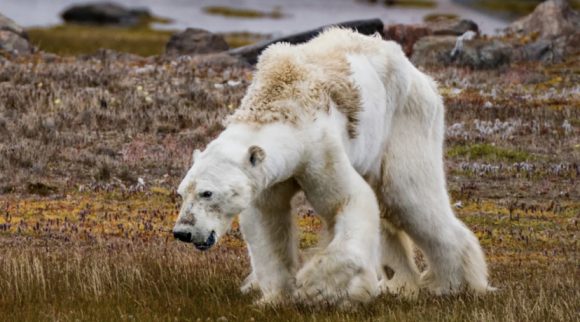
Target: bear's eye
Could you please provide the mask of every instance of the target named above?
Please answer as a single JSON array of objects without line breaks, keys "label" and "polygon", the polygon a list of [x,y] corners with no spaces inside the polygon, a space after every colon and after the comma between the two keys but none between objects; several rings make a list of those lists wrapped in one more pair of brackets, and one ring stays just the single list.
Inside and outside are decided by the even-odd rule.
[{"label": "bear's eye", "polygon": [[212,198],[210,197],[214,194],[210,191],[204,191],[199,194],[199,196],[202,198],[207,199]]}]

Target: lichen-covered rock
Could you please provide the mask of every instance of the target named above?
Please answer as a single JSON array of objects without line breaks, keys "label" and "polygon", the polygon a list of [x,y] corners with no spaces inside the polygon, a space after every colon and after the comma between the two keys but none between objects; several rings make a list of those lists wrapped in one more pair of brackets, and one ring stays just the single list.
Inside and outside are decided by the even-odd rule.
[{"label": "lichen-covered rock", "polygon": [[19,35],[25,38],[26,38],[26,34],[23,28],[14,22],[14,21],[0,13],[0,30],[10,31]]},{"label": "lichen-covered rock", "polygon": [[518,56],[518,60],[535,60],[550,63],[555,63],[563,61],[567,57],[580,54],[580,32],[569,34],[554,38],[543,38],[539,39],[534,42],[527,44],[519,49]]},{"label": "lichen-covered rock", "polygon": [[0,52],[4,52],[13,55],[17,55],[33,53],[34,47],[29,43],[27,35],[22,27],[18,25],[10,19],[0,14]]},{"label": "lichen-covered rock", "polygon": [[84,24],[107,25],[112,25],[133,26],[138,24],[144,19],[151,17],[149,10],[142,8],[137,8],[131,9],[112,2],[105,2],[101,3],[90,3],[79,5],[74,5],[66,9],[60,16],[67,22]]},{"label": "lichen-covered rock", "polygon": [[453,49],[456,48],[457,37],[451,36],[428,36],[422,38],[415,44],[411,60],[416,64],[422,66],[443,66],[452,65],[470,67],[476,69],[484,69],[495,68],[507,64],[511,61],[513,54],[513,47],[506,43],[497,39],[478,38],[464,41],[461,50],[457,50],[452,56]]},{"label": "lichen-covered rock", "polygon": [[580,13],[571,8],[567,1],[559,0],[549,0],[538,5],[534,11],[529,15],[511,24],[506,30],[516,48],[517,60],[532,60],[541,61],[547,63],[555,63],[563,61],[568,57],[580,53]]},{"label": "lichen-covered rock", "polygon": [[566,34],[571,34],[580,32],[580,13],[571,8],[567,1],[563,0],[551,0],[540,3],[531,14],[512,23],[506,30],[506,32],[514,34],[524,35],[538,34],[541,38],[556,37]]},{"label": "lichen-covered rock", "polygon": [[229,47],[223,36],[212,33],[202,29],[192,28],[188,28],[184,31],[173,35],[170,39],[166,46],[166,54],[171,56],[182,55],[187,55],[206,54],[220,52],[228,50]]},{"label": "lichen-covered rock", "polygon": [[471,20],[461,19],[445,19],[425,23],[427,24],[396,24],[385,26],[383,33],[385,39],[395,41],[401,45],[405,53],[409,57],[411,57],[413,53],[413,48],[416,42],[423,37],[432,35],[441,36],[459,36],[470,30],[479,34],[479,28],[477,24]]}]

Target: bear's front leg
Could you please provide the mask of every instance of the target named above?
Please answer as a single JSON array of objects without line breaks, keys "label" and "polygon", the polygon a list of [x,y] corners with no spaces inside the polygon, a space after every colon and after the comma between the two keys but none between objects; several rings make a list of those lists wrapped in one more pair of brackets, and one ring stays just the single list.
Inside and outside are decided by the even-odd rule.
[{"label": "bear's front leg", "polygon": [[379,208],[374,192],[361,176],[353,168],[345,154],[335,155],[339,152],[323,153],[323,162],[314,163],[307,170],[304,176],[300,177],[299,181],[309,201],[328,226],[328,230],[331,235],[331,241],[323,251],[313,257],[297,274],[295,296],[298,301],[308,304],[325,304],[347,306],[353,303],[365,303],[378,295],[380,242]]},{"label": "bear's front leg", "polygon": [[296,271],[297,259],[297,245],[295,225],[291,215],[291,208],[290,201],[299,188],[295,181],[291,180],[276,185],[266,190],[254,201],[252,206],[240,215],[240,228],[247,243],[251,260],[252,272],[241,287],[243,293],[257,287],[262,291],[262,297],[257,303],[261,305],[279,304],[285,300],[291,295],[294,288],[294,275]]}]

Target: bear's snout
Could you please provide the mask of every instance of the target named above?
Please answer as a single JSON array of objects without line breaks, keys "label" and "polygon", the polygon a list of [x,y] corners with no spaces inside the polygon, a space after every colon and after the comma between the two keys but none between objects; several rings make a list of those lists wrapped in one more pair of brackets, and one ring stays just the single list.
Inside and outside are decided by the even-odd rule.
[{"label": "bear's snout", "polygon": [[195,247],[199,250],[203,250],[202,251],[206,250],[210,248],[215,244],[216,240],[216,235],[215,231],[212,231],[206,241],[202,243],[194,242],[196,241],[193,242]]}]

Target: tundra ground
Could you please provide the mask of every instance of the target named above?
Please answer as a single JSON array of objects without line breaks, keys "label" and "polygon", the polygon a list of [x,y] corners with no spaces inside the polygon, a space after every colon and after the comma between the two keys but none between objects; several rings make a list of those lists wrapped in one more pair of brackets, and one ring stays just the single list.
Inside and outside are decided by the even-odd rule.
[{"label": "tundra ground", "polygon": [[[168,60],[103,52],[81,58],[35,57],[11,61],[0,59],[0,275],[0,311],[3,320],[82,320],[305,321],[577,321],[580,317],[579,256],[580,184],[580,56],[558,65],[523,64],[490,71],[449,68],[428,70],[439,82],[447,107],[446,165],[451,199],[457,214],[478,235],[489,261],[492,283],[500,291],[477,298],[467,294],[450,297],[434,297],[424,293],[413,303],[387,294],[353,312],[300,307],[260,308],[252,305],[258,294],[242,295],[237,288],[250,269],[244,244],[237,227],[215,248],[205,253],[173,240],[170,232],[180,204],[174,190],[189,165],[193,148],[201,148],[222,130],[221,120],[236,107],[251,79],[251,69],[222,56],[213,56]],[[303,250],[314,245],[322,225],[300,197],[295,203]]]}]

